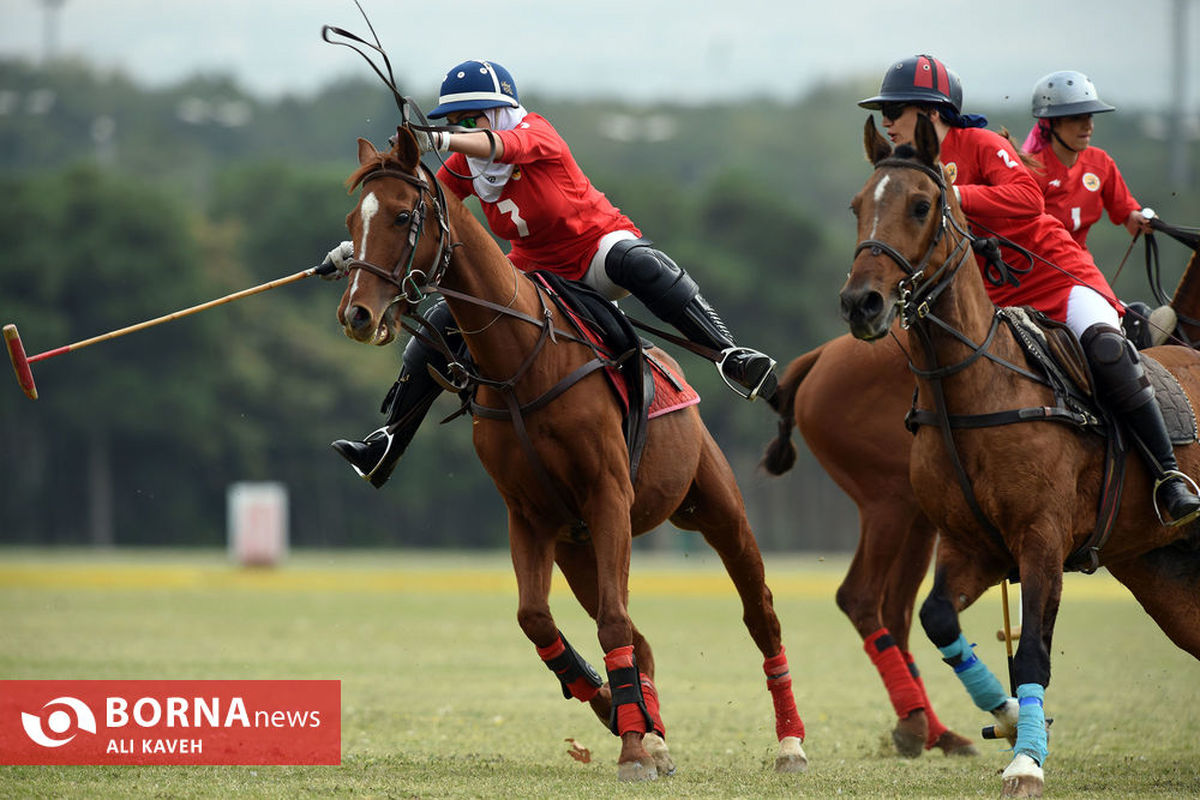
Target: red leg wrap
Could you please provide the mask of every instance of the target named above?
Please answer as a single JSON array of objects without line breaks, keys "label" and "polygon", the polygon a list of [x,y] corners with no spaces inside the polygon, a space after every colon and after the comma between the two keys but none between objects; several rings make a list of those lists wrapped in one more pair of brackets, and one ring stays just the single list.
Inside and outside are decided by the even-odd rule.
[{"label": "red leg wrap", "polygon": [[617,648],[605,654],[605,664],[609,679],[614,706],[614,717],[612,721],[613,732],[619,736],[629,732],[645,733],[651,730],[653,722],[647,718],[649,714],[649,705],[642,689],[643,684],[642,677],[637,673],[632,645]]},{"label": "red leg wrap", "polygon": [[665,738],[665,726],[661,719],[659,701],[656,688],[650,678],[643,673],[639,673],[643,696],[647,714],[651,717],[653,731]]},{"label": "red leg wrap", "polygon": [[867,637],[864,641],[864,649],[880,674],[896,714],[901,719],[908,717],[912,712],[926,707],[927,701],[923,691],[914,679],[903,656],[886,628],[882,628]]},{"label": "red leg wrap", "polygon": [[938,740],[948,729],[936,715],[928,698],[923,681],[911,653],[904,652],[903,655],[911,675],[921,694],[928,723],[928,732],[925,749],[932,749]]},{"label": "red leg wrap", "polygon": [[[589,702],[599,690],[599,686],[588,680],[587,676],[580,674],[578,668],[572,670],[578,677],[568,682],[563,683],[564,690],[572,696],[582,702]],[[557,674],[562,682],[563,676],[551,662],[565,653],[568,648],[560,633],[554,644],[544,648],[536,647],[539,657]],[[598,680],[598,676],[595,676],[594,680]],[[586,669],[591,670],[590,665]]]},{"label": "red leg wrap", "polygon": [[779,654],[764,660],[763,668],[767,678],[767,685],[772,697],[775,714],[777,739],[781,740],[786,737],[793,736],[803,741],[805,737],[805,729],[795,703],[785,648],[781,647]]}]

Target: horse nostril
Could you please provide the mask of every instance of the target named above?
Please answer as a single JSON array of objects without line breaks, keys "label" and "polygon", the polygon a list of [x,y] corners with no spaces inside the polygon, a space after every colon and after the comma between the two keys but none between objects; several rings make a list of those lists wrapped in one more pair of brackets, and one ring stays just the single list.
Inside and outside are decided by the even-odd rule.
[{"label": "horse nostril", "polygon": [[843,321],[849,322],[873,319],[883,311],[884,305],[882,296],[876,291],[872,290],[865,291],[845,291],[840,296],[840,310]]},{"label": "horse nostril", "polygon": [[372,313],[361,305],[354,305],[349,310],[347,316],[347,324],[354,330],[360,330],[371,327],[372,322]]}]

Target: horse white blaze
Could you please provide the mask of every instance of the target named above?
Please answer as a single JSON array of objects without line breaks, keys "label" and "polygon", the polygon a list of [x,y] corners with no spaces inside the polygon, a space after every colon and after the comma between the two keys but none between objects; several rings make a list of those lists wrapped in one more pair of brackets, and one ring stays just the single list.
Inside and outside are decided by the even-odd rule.
[{"label": "horse white blaze", "polygon": [[[364,196],[360,205],[360,214],[362,225],[362,235],[360,247],[357,257],[360,261],[366,261],[366,249],[371,221],[379,210],[379,202],[373,192],[369,192]],[[350,289],[350,297],[354,295],[357,289],[361,270],[356,270]]]},{"label": "horse white blaze", "polygon": [[877,185],[874,193],[875,213],[869,238],[875,237],[879,220],[879,207],[882,202],[886,187],[890,180],[890,175],[884,175]]}]

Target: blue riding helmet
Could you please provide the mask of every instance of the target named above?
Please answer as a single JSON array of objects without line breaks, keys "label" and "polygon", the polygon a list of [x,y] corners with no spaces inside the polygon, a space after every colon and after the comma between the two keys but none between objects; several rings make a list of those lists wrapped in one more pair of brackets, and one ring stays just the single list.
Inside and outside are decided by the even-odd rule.
[{"label": "blue riding helmet", "polygon": [[929,55],[917,55],[897,62],[888,68],[883,78],[879,93],[875,96],[859,101],[860,107],[878,111],[885,102],[923,103],[951,106],[956,114],[961,114],[963,97],[961,78],[941,61]]},{"label": "blue riding helmet", "polygon": [[508,70],[496,63],[480,60],[468,60],[454,67],[448,72],[441,85],[438,106],[428,113],[428,118],[440,118],[454,112],[504,107],[519,107],[519,100],[515,82]]}]

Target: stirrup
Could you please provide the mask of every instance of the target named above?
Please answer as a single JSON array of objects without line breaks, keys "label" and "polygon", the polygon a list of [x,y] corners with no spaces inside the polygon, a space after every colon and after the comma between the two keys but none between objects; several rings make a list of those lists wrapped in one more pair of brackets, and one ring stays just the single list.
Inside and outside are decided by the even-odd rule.
[{"label": "stirrup", "polygon": [[370,440],[380,434],[384,437],[385,443],[382,454],[378,460],[366,470],[339,450],[337,451],[343,456],[358,475],[365,480],[373,482],[376,475],[385,464],[394,437],[386,425],[370,433],[361,440],[363,444],[369,446],[375,444]]},{"label": "stirrup", "polygon": [[1169,521],[1165,521],[1159,507],[1158,490],[1166,482],[1177,478],[1183,480],[1190,488],[1194,495],[1200,496],[1200,490],[1195,481],[1183,472],[1176,470],[1168,470],[1155,480],[1152,492],[1152,500],[1156,514],[1161,525],[1171,528],[1187,524],[1200,517],[1200,506],[1194,511],[1178,519],[1173,519]]},{"label": "stirrup", "polygon": [[[719,375],[729,388],[745,399],[752,401],[756,399],[764,386],[772,376],[774,368],[777,364],[776,360],[765,354],[752,348],[739,346],[734,346],[721,351],[720,360],[716,363]],[[724,368],[727,361],[731,356],[742,353],[765,358],[769,361],[769,365],[757,383],[751,388],[735,382],[727,375]]]}]

